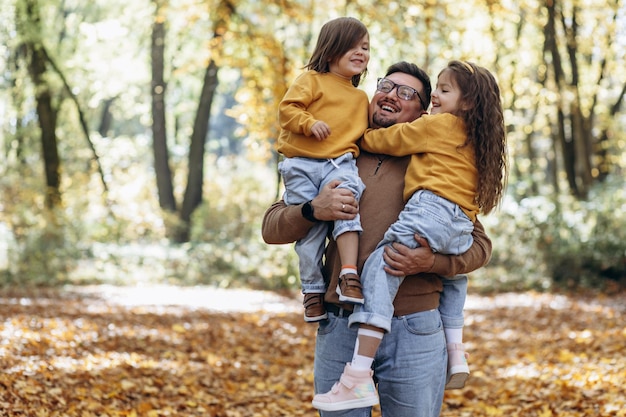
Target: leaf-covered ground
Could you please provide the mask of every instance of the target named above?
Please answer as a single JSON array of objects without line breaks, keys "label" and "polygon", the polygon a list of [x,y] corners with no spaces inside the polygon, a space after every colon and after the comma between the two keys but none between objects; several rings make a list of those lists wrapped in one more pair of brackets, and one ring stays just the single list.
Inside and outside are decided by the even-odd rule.
[{"label": "leaf-covered ground", "polygon": [[[131,288],[93,287],[58,290],[3,290],[0,294],[0,416],[207,416],[211,417],[316,416],[310,405],[312,394],[312,368],[315,326],[303,323],[299,299],[269,293],[191,288]],[[626,378],[626,296],[574,297],[527,293],[484,297],[470,296],[467,306],[466,342],[470,351],[471,376],[466,389],[446,392],[442,416],[626,416],[624,385]]]}]

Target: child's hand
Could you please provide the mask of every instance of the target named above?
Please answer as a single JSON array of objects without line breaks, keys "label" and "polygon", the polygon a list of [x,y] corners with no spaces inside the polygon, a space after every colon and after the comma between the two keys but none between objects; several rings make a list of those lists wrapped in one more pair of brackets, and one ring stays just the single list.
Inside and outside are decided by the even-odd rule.
[{"label": "child's hand", "polygon": [[327,138],[330,134],[331,133],[330,128],[325,122],[321,121],[316,121],[311,128],[312,133],[318,141],[321,141]]}]

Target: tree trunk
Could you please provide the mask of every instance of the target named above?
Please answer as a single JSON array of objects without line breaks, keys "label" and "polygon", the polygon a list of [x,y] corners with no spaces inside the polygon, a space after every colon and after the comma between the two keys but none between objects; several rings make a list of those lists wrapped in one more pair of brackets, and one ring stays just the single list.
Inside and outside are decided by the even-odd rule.
[{"label": "tree trunk", "polygon": [[570,113],[571,139],[574,145],[575,158],[574,163],[574,170],[578,193],[575,195],[581,199],[586,199],[592,184],[592,162],[591,164],[593,136],[588,118],[583,113],[581,105],[582,101],[579,85],[580,81],[577,53],[578,32],[577,7],[574,6],[571,19],[566,19],[561,10],[561,22],[565,32],[566,40],[565,44],[571,69],[571,73],[570,90],[573,94],[570,105]]},{"label": "tree trunk", "polygon": [[[614,128],[608,127],[603,129],[599,137],[595,152],[599,159],[598,168],[598,180],[601,181],[605,180],[611,171],[612,166],[616,163],[612,161],[612,154],[610,150],[611,145],[610,145],[613,135],[615,135]],[[609,114],[612,120],[615,120],[617,114],[620,110],[623,101],[626,94],[626,82],[622,87],[621,91],[615,102],[611,107]]]},{"label": "tree trunk", "polygon": [[104,100],[99,124],[98,131],[101,137],[105,137],[109,136],[109,134],[112,124],[113,120],[113,116],[111,112],[111,108],[116,98],[115,97]]},{"label": "tree trunk", "polygon": [[197,112],[194,123],[189,152],[188,167],[188,175],[187,184],[180,214],[180,219],[182,224],[176,239],[179,243],[188,241],[190,237],[191,223],[191,216],[193,212],[202,202],[202,195],[204,171],[204,159],[206,139],[208,134],[212,103],[218,82],[218,67],[214,60],[210,60],[206,69]]},{"label": "tree trunk", "polygon": [[173,190],[172,172],[169,163],[169,153],[167,143],[165,109],[165,96],[166,84],[164,80],[164,73],[165,27],[165,18],[159,1],[155,1],[156,9],[154,23],[152,27],[151,50],[152,84],[151,82],[153,148],[155,172],[160,207],[164,210],[172,213],[176,211],[176,202]]},{"label": "tree trunk", "polygon": [[[586,141],[590,140],[584,130],[586,123],[582,120],[583,116],[580,110],[580,97],[578,87],[578,69],[576,61],[576,46],[575,41],[576,28],[575,15],[570,26],[566,26],[566,18],[557,11],[557,0],[552,0],[547,2],[548,17],[545,29],[545,50],[550,54],[554,80],[556,86],[560,94],[557,104],[557,135],[561,149],[562,160],[569,187],[573,195],[580,199],[586,198],[590,185],[590,165],[587,161],[591,156],[586,153],[587,146]],[[558,47],[556,29],[557,15],[560,15],[562,25],[568,39],[565,41],[572,73],[572,78],[569,84],[566,80],[562,59]]]},{"label": "tree trunk", "polygon": [[60,179],[60,160],[58,150],[56,133],[57,117],[57,112],[52,103],[52,94],[51,89],[45,78],[47,58],[40,40],[40,18],[37,0],[30,0],[25,2],[23,9],[25,15],[23,19],[17,20],[27,27],[22,27],[23,32],[28,30],[28,34],[24,33],[26,50],[29,55],[28,66],[30,76],[35,86],[35,95],[38,120],[41,133],[41,140],[46,184],[45,201],[46,207],[50,209],[57,207],[61,202]]}]

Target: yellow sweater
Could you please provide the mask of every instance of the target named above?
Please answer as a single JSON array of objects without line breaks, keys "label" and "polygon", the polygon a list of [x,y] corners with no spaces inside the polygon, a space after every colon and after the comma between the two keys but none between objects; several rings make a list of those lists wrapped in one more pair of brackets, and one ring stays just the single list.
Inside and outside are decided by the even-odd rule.
[{"label": "yellow sweater", "polygon": [[402,123],[386,128],[366,130],[360,147],[369,152],[400,156],[412,155],[405,179],[404,198],[406,202],[417,190],[426,189],[459,205],[473,222],[480,209],[475,201],[478,179],[473,148],[467,146],[461,147],[466,141],[465,125],[461,119],[449,113],[434,115],[425,115],[410,123]]},{"label": "yellow sweater", "polygon": [[[279,105],[278,115],[281,131],[278,140],[278,151],[287,157],[304,157],[318,159],[335,158],[351,151],[356,158],[359,154],[357,142],[367,127],[368,123],[368,98],[365,92],[354,87],[349,79],[345,79],[330,73],[319,73],[310,69],[298,77],[290,87]],[[311,134],[311,127],[317,121],[323,121],[330,127],[331,133],[329,137],[320,142]]]}]

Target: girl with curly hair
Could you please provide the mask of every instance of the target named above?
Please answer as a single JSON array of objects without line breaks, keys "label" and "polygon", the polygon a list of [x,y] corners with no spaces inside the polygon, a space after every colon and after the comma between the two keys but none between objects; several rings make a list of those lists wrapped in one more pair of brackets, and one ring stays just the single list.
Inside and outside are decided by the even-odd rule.
[{"label": "girl with curly hair", "polygon": [[[361,142],[361,148],[368,152],[411,157],[405,177],[404,196],[406,204],[398,219],[387,231],[383,239],[365,263],[361,276],[365,303],[356,307],[349,319],[350,325],[359,324],[359,329],[352,362],[347,364],[341,377],[330,392],[314,396],[313,405],[321,410],[332,411],[370,406],[378,402],[371,369],[374,357],[385,332],[389,332],[393,309],[392,303],[402,279],[390,273],[383,256],[385,246],[398,242],[413,248],[417,246],[415,235],[425,238],[433,251],[453,255],[463,254],[471,245],[473,224],[479,213],[488,214],[500,203],[506,183],[506,138],[499,87],[493,75],[486,69],[466,61],[452,61],[439,73],[436,90],[431,93],[432,106],[431,112],[410,123],[402,123],[383,129],[367,129]],[[469,374],[466,355],[462,342],[463,312],[467,288],[467,277],[463,275],[443,280],[443,289],[439,306],[445,333],[448,352],[448,375],[446,389],[462,388]],[[389,92],[404,87],[392,84],[383,87]],[[393,113],[394,109],[391,103],[382,109]]]}]

